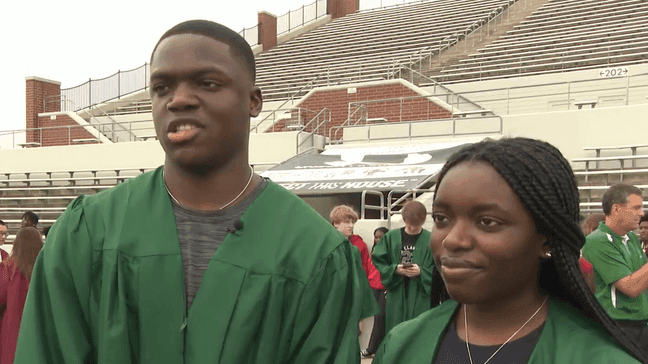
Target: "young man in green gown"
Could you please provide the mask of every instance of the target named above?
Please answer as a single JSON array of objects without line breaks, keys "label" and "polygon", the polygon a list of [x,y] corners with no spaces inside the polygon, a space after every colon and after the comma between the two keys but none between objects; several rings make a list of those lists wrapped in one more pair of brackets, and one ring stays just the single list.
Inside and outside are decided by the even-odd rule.
[{"label": "young man in green gown", "polygon": [[405,224],[404,228],[391,230],[385,234],[379,244],[375,245],[372,261],[380,273],[382,282],[387,291],[386,300],[385,334],[401,322],[413,319],[430,308],[430,299],[434,262],[432,252],[429,246],[430,232],[422,228],[427,216],[426,206],[417,201],[408,201],[402,209],[402,214]]},{"label": "young man in green gown", "polygon": [[50,231],[48,241],[35,266],[22,324],[15,363],[29,364],[130,363],[152,364],[309,363],[359,363],[358,322],[378,310],[362,305],[373,298],[362,269],[358,251],[300,198],[254,173],[248,163],[249,120],[262,110],[262,92],[254,85],[255,73],[254,57],[248,43],[234,31],[213,22],[197,20],[180,23],[165,33],[157,44],[151,58],[150,92],[155,129],[166,155],[164,166],[106,191],[75,200]]}]

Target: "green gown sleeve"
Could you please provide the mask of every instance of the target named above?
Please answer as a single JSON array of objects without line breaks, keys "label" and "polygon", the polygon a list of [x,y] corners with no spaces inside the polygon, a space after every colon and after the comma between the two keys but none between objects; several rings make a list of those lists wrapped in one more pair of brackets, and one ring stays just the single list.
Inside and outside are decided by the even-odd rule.
[{"label": "green gown sleeve", "polygon": [[361,281],[359,277],[365,277],[359,259],[355,259],[353,248],[357,253],[357,249],[350,244],[340,244],[329,256],[321,267],[307,283],[298,308],[290,348],[289,360],[285,360],[285,364],[298,364],[302,363],[317,364],[347,364],[360,363],[358,332],[359,323],[364,303],[365,290],[364,286],[368,286],[368,282]]},{"label": "green gown sleeve", "polygon": [[392,230],[383,236],[380,242],[375,246],[372,258],[373,263],[380,273],[382,283],[389,292],[391,290],[403,284],[403,278],[395,273],[397,267],[400,261],[396,260],[392,251],[392,245],[396,243],[392,238],[393,232],[400,234],[400,230]]},{"label": "green gown sleeve", "polygon": [[379,347],[379,348],[375,354],[375,355],[372,361],[372,364],[382,364],[383,362],[383,360],[382,359],[385,353],[385,341],[383,341]]},{"label": "green gown sleeve", "polygon": [[82,196],[71,203],[68,209],[54,225],[48,235],[47,242],[37,258],[33,271],[23,315],[14,364],[81,364],[90,362],[93,349],[89,326],[87,322],[90,293],[91,266],[93,253],[88,232],[83,219]]}]

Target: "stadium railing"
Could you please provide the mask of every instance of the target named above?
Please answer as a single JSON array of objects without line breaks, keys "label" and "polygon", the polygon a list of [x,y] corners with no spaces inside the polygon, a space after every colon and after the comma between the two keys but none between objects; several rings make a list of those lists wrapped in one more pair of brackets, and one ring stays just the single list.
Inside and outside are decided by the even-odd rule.
[{"label": "stadium railing", "polygon": [[[304,82],[300,78],[306,77],[323,70],[323,65],[329,68],[332,76],[343,78],[347,75],[336,75],[339,71],[364,75],[353,79],[361,79],[384,74],[379,67],[373,68],[387,58],[403,57],[403,61],[409,58],[413,52],[430,44],[440,43],[447,36],[462,31],[480,19],[485,18],[508,2],[494,0],[487,2],[458,2],[454,1],[424,2],[400,8],[398,14],[394,11],[375,12],[365,15],[358,13],[336,20],[259,56],[258,60],[259,78],[258,85],[273,93],[277,91],[271,88],[291,89],[292,85]],[[412,22],[411,18],[402,14],[417,14],[420,21]],[[402,38],[392,40],[393,34],[401,34]],[[349,69],[363,69],[357,72]],[[337,46],[331,47],[332,41]],[[387,59],[388,63],[395,59]]]},{"label": "stadium railing", "polygon": [[521,74],[528,75],[539,74],[570,69],[586,69],[590,66],[611,66],[621,64],[633,64],[643,62],[648,58],[646,43],[648,31],[645,25],[648,21],[648,2],[631,0],[627,2],[582,0],[556,3],[549,2],[540,8],[501,37],[456,63],[440,69],[431,69],[432,73],[438,72],[440,81],[455,83],[476,79],[480,80],[516,76]]}]

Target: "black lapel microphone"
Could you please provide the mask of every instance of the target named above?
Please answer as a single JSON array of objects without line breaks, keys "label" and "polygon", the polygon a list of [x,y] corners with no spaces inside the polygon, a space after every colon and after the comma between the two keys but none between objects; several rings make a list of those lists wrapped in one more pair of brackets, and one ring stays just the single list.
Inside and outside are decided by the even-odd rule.
[{"label": "black lapel microphone", "polygon": [[243,223],[241,220],[237,220],[233,225],[233,227],[227,229],[227,232],[230,233],[234,233],[238,230],[241,230],[243,227]]}]

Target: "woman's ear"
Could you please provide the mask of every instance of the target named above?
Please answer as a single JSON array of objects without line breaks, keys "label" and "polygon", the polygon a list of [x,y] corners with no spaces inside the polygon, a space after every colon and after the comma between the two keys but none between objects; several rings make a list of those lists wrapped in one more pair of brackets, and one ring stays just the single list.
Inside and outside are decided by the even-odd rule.
[{"label": "woman's ear", "polygon": [[551,248],[548,243],[547,239],[545,236],[539,235],[540,241],[540,248],[539,252],[540,258],[545,259],[547,259],[551,257]]}]

